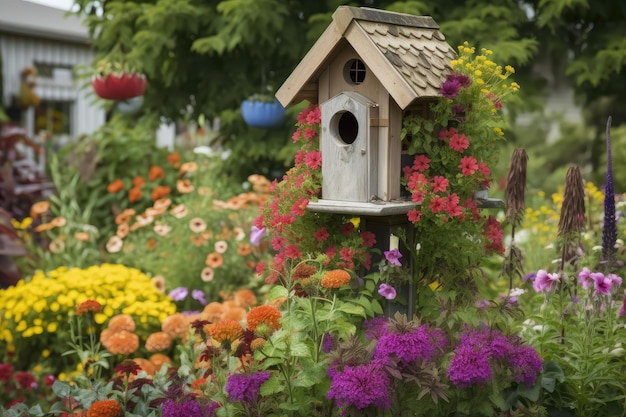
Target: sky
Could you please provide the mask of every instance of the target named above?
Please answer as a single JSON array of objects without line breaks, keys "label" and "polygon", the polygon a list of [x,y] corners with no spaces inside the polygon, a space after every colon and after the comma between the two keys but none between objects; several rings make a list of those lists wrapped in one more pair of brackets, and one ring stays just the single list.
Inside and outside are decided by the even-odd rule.
[{"label": "sky", "polygon": [[52,7],[58,8],[64,10],[69,10],[73,4],[73,0],[25,0],[23,1],[28,1],[33,3],[37,3]]}]

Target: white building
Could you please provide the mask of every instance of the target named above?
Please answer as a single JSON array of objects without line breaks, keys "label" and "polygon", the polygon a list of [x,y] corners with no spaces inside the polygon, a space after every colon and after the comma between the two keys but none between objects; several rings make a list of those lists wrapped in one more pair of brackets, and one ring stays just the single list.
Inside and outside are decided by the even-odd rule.
[{"label": "white building", "polygon": [[76,136],[91,133],[105,123],[105,111],[95,101],[90,88],[83,88],[84,80],[80,81],[76,80],[73,70],[78,65],[89,66],[95,54],[88,44],[88,31],[79,18],[73,15],[67,16],[65,11],[21,0],[0,0],[0,52],[2,60],[3,90],[2,102],[5,109],[9,109],[15,96],[19,93],[22,71],[28,67],[35,67],[38,72],[34,92],[42,100],[37,108],[30,107],[22,113],[20,123],[26,130],[29,137],[36,137],[40,131],[45,130],[53,135],[54,144],[59,145]]}]

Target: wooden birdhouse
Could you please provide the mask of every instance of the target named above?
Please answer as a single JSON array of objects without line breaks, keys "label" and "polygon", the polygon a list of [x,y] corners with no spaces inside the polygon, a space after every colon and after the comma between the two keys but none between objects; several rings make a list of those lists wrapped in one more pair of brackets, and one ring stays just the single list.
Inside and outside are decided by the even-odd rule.
[{"label": "wooden birdhouse", "polygon": [[430,16],[416,16],[373,9],[342,6],[334,12],[332,22],[275,95],[283,106],[306,100],[319,105],[321,110],[320,148],[322,155],[322,198],[309,206],[312,210],[360,214],[383,215],[408,211],[407,204],[401,200],[402,146],[400,136],[404,115],[427,112],[429,105],[439,94],[439,90],[447,75],[451,72],[450,61],[456,57],[454,50],[446,41],[435,21]]}]

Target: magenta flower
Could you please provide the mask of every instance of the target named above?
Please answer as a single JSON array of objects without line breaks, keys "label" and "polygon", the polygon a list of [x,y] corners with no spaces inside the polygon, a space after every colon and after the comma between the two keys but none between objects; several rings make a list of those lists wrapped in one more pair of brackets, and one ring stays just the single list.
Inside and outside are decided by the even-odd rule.
[{"label": "magenta flower", "polygon": [[549,274],[546,270],[538,270],[536,276],[533,281],[533,289],[537,292],[549,292],[552,290],[552,286],[554,282],[560,282],[559,275],[556,273]]},{"label": "magenta flower", "polygon": [[580,280],[581,284],[584,289],[588,289],[591,276],[591,271],[586,267],[585,267],[579,272],[578,276]]},{"label": "magenta flower", "polygon": [[378,293],[388,300],[392,300],[395,299],[396,295],[396,291],[394,287],[390,285],[384,283],[382,284],[381,284],[379,288]]},{"label": "magenta flower", "polygon": [[448,77],[441,87],[439,93],[444,97],[448,99],[452,99],[457,96],[462,86],[458,80]]},{"label": "magenta flower", "polygon": [[396,248],[389,251],[384,251],[384,254],[387,261],[394,265],[398,266],[402,266],[399,260],[403,256],[397,248]]},{"label": "magenta flower", "polygon": [[250,233],[250,244],[254,246],[259,246],[260,242],[265,235],[266,233],[266,229],[265,227],[259,228],[256,226],[252,226]]},{"label": "magenta flower", "polygon": [[612,285],[611,279],[605,276],[601,273],[592,273],[591,276],[594,282],[594,286],[595,292],[604,295],[609,295]]}]

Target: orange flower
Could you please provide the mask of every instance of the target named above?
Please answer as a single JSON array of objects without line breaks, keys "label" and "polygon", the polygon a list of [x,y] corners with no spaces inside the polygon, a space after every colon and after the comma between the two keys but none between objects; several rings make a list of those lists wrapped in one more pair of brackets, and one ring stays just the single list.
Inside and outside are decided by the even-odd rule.
[{"label": "orange flower", "polygon": [[131,316],[126,314],[119,314],[114,316],[110,319],[108,323],[107,328],[114,332],[125,331],[132,332],[136,329],[136,324]]},{"label": "orange flower", "polygon": [[237,249],[237,253],[242,256],[246,256],[250,254],[251,252],[251,245],[247,243],[243,243],[239,244]]},{"label": "orange flower", "polygon": [[162,213],[170,206],[172,202],[171,199],[167,198],[157,199],[153,204],[153,208],[157,210]]},{"label": "orange flower", "polygon": [[65,248],[65,244],[63,238],[65,236],[60,236],[60,237],[52,241],[48,244],[48,249],[53,253],[62,253]]},{"label": "orange flower", "polygon": [[124,184],[122,180],[120,179],[115,179],[114,181],[110,183],[107,187],[107,192],[110,193],[116,193],[124,189]]},{"label": "orange flower", "polygon": [[339,269],[327,271],[322,278],[321,283],[322,287],[329,289],[336,289],[348,284],[350,282],[351,278],[350,274],[347,271]]},{"label": "orange flower", "polygon": [[234,299],[237,305],[244,308],[251,307],[257,303],[257,298],[255,294],[252,290],[248,289],[240,289],[234,294]]},{"label": "orange flower", "polygon": [[80,241],[86,242],[90,241],[90,236],[88,232],[77,232],[74,234],[74,238]]},{"label": "orange flower", "polygon": [[35,203],[31,206],[30,213],[30,215],[33,219],[34,220],[40,217],[40,216],[48,211],[50,207],[50,205],[49,201],[40,201]]},{"label": "orange flower", "polygon": [[115,220],[116,224],[120,225],[121,224],[128,223],[131,219],[136,213],[136,209],[129,208],[124,210],[116,216]]},{"label": "orange flower", "polygon": [[123,330],[121,331],[112,333],[107,339],[107,343],[102,345],[111,353],[114,354],[128,355],[134,353],[139,347],[139,337],[135,334],[128,331]]},{"label": "orange flower", "polygon": [[182,194],[187,194],[193,191],[194,187],[189,179],[178,179],[176,185],[177,191]]},{"label": "orange flower", "polygon": [[216,322],[221,320],[223,313],[224,309],[222,304],[214,301],[205,306],[202,312],[202,318],[203,318],[211,322]]},{"label": "orange flower", "polygon": [[173,338],[186,336],[188,331],[189,325],[190,324],[188,318],[184,314],[180,313],[176,313],[172,315],[167,317],[162,323],[162,331],[168,334]]},{"label": "orange flower", "polygon": [[52,223],[43,223],[39,225],[33,229],[37,232],[41,232],[51,230],[55,227]]},{"label": "orange flower", "polygon": [[126,237],[127,236],[130,229],[129,224],[127,223],[121,223],[123,224],[119,224],[116,231],[116,236],[120,239],[122,239]]},{"label": "orange flower", "polygon": [[282,316],[281,312],[275,307],[270,305],[263,305],[252,308],[248,313],[246,318],[248,330],[255,331],[258,326],[262,323],[269,325],[274,331],[280,328],[280,320]]},{"label": "orange flower", "polygon": [[223,265],[223,259],[221,255],[219,253],[213,252],[206,257],[205,263],[208,267],[215,268],[217,268]]},{"label": "orange flower", "polygon": [[201,246],[208,240],[202,235],[192,235],[189,237],[191,242],[197,247]]},{"label": "orange flower", "polygon": [[201,272],[201,280],[204,282],[209,282],[213,280],[214,278],[214,272],[213,268],[209,267],[205,267]]},{"label": "orange flower", "polygon": [[128,195],[128,199],[130,203],[133,203],[137,201],[141,198],[142,194],[141,188],[137,187],[133,187],[129,190]]},{"label": "orange flower", "polygon": [[166,355],[160,353],[156,353],[152,355],[151,355],[149,359],[155,366],[157,370],[160,370],[163,364],[167,364],[171,363],[171,359]]},{"label": "orange flower", "polygon": [[67,221],[64,217],[60,216],[52,219],[50,222],[54,227],[62,227],[66,225]]},{"label": "orange flower", "polygon": [[173,165],[175,165],[179,163],[180,161],[180,155],[176,152],[171,152],[166,158],[167,162],[168,162]]},{"label": "orange flower", "polygon": [[250,269],[252,270],[256,270],[256,266],[257,264],[252,260],[249,259],[245,261],[246,266]]},{"label": "orange flower", "polygon": [[303,264],[305,263],[300,263],[295,269],[293,273],[292,278],[294,280],[309,278],[310,277],[317,272],[317,268],[311,265]]},{"label": "orange flower", "polygon": [[157,166],[151,166],[148,177],[150,181],[155,181],[156,179],[163,178],[165,177],[165,173],[163,169],[161,167]]},{"label": "orange flower", "polygon": [[87,312],[98,312],[102,311],[102,306],[98,301],[91,299],[87,299],[81,303],[76,306],[76,314],[78,315],[82,315]]},{"label": "orange flower", "polygon": [[192,173],[197,171],[197,164],[194,162],[187,162],[182,164],[179,170],[179,174],[182,175],[186,173]]},{"label": "orange flower", "polygon": [[151,196],[152,201],[155,201],[165,197],[169,195],[171,191],[171,188],[167,186],[158,186],[152,191]]},{"label": "orange flower", "polygon": [[133,188],[134,187],[139,188],[145,184],[145,181],[143,177],[141,176],[135,176],[132,181]]},{"label": "orange flower", "polygon": [[257,350],[261,348],[265,345],[266,341],[264,338],[259,337],[254,339],[253,339],[251,343],[250,344],[250,349],[253,351]]},{"label": "orange flower", "polygon": [[244,319],[246,315],[246,311],[244,308],[238,307],[230,307],[232,308],[227,308],[224,313],[222,319],[227,319],[234,320],[238,322],[240,322]]},{"label": "orange flower", "polygon": [[196,217],[192,219],[191,219],[189,223],[189,227],[192,232],[195,233],[200,233],[206,230],[207,224],[202,218]]},{"label": "orange flower", "polygon": [[119,403],[112,399],[108,399],[104,400],[94,401],[87,411],[87,417],[123,417],[123,411]]},{"label": "orange flower", "polygon": [[212,339],[219,343],[230,342],[230,343],[234,342],[240,338],[243,333],[243,329],[240,323],[235,320],[231,320],[227,319],[218,322],[210,326],[209,327],[209,333]]},{"label": "orange flower", "polygon": [[191,385],[191,388],[196,390],[201,388],[202,386],[202,385],[206,384],[207,381],[206,378],[200,378],[195,380],[194,380]]},{"label": "orange flower", "polygon": [[156,371],[157,370],[155,365],[150,361],[144,358],[134,358],[133,361],[139,365],[143,371],[144,371],[149,375],[153,375]]},{"label": "orange flower", "polygon": [[168,333],[162,332],[155,332],[148,336],[145,345],[146,349],[150,352],[156,352],[166,350],[170,348],[172,343],[172,337]]}]

